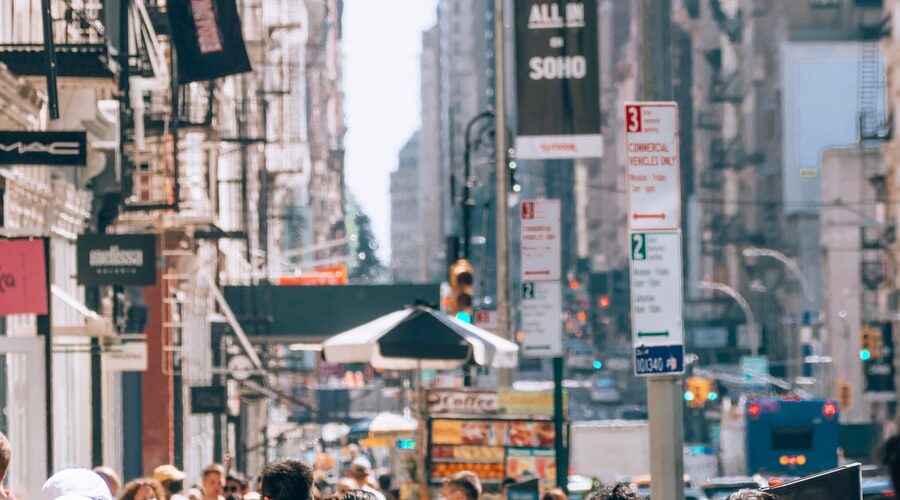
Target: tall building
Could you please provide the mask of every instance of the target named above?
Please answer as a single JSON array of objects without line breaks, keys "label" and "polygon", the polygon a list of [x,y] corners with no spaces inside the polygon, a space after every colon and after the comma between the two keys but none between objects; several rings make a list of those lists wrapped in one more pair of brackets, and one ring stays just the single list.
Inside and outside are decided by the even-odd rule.
[{"label": "tall building", "polygon": [[390,270],[393,281],[398,283],[425,282],[427,277],[425,263],[426,249],[423,236],[423,225],[426,221],[420,201],[420,132],[415,132],[401,150],[398,157],[398,168],[391,173],[390,185],[391,205],[391,257]]}]

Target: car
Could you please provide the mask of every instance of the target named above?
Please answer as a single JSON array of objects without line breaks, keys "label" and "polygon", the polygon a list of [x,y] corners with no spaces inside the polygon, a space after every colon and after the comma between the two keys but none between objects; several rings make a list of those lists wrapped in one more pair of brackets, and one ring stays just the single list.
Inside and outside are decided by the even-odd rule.
[{"label": "car", "polygon": [[721,500],[729,495],[742,489],[757,489],[766,485],[760,483],[752,477],[746,476],[730,476],[726,477],[720,477],[714,478],[700,485],[700,488],[710,500]]},{"label": "car", "polygon": [[615,380],[609,377],[598,377],[593,380],[590,391],[590,398],[592,402],[611,403],[615,403],[621,401],[621,395]]},{"label": "car", "polygon": [[895,492],[890,479],[883,477],[864,477],[862,483],[862,488],[863,500],[880,500],[888,498],[895,498]]}]

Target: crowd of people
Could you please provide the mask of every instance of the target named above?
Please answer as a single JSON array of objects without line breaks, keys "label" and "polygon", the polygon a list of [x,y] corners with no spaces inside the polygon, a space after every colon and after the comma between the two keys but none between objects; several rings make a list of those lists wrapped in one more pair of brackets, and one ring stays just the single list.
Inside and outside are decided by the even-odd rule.
[{"label": "crowd of people", "polygon": [[[355,460],[348,469],[348,476],[339,480],[334,489],[320,478],[314,477],[313,469],[301,460],[285,458],[267,464],[259,477],[251,481],[238,473],[230,472],[221,464],[211,464],[203,470],[201,483],[185,489],[186,474],[173,465],[167,464],[155,468],[152,476],[135,479],[124,484],[114,470],[108,467],[66,469],[55,473],[43,484],[41,498],[50,500],[397,500],[395,492],[391,489],[389,475],[373,480],[371,468],[364,460]],[[483,492],[481,480],[473,471],[461,471],[445,480],[439,495],[445,500],[481,500]],[[589,494],[586,500],[641,500],[628,485],[618,484],[600,488]],[[5,478],[10,464],[13,451],[7,438],[0,432],[0,484]],[[745,490],[732,495],[728,500],[774,500],[773,496],[765,492]],[[563,491],[556,489],[545,492],[541,500],[568,500]],[[0,500],[16,500],[10,491],[0,488]]]}]

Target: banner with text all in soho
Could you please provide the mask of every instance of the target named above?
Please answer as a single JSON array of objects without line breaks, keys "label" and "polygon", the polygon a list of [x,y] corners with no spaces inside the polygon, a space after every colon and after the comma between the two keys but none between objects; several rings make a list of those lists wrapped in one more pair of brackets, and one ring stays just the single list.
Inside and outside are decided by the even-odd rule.
[{"label": "banner with text all in soho", "polygon": [[520,0],[515,3],[517,100],[518,132],[515,144],[517,159],[566,159],[603,157],[603,144],[600,125],[600,105],[597,0]]}]

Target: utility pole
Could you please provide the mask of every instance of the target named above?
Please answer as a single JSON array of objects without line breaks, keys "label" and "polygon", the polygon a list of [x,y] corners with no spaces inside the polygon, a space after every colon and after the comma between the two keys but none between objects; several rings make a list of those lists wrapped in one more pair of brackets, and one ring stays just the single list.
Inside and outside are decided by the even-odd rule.
[{"label": "utility pole", "polygon": [[[507,223],[507,168],[506,163],[508,146],[506,134],[505,55],[505,31],[504,0],[494,0],[494,46],[495,78],[495,167],[496,189],[495,203],[496,211],[495,231],[496,250],[498,333],[507,340],[513,340],[510,325],[509,283],[507,253],[508,242]],[[499,379],[500,387],[510,387],[512,383],[512,369],[501,369]]]},{"label": "utility pole", "polygon": [[[684,478],[683,449],[684,443],[683,410],[681,376],[658,376],[648,378],[648,401],[650,436],[650,457],[651,491],[655,500],[684,500]],[[642,44],[641,48],[640,85],[641,99],[648,101],[667,101],[673,98],[670,43],[671,33],[671,0],[640,0]]]}]

